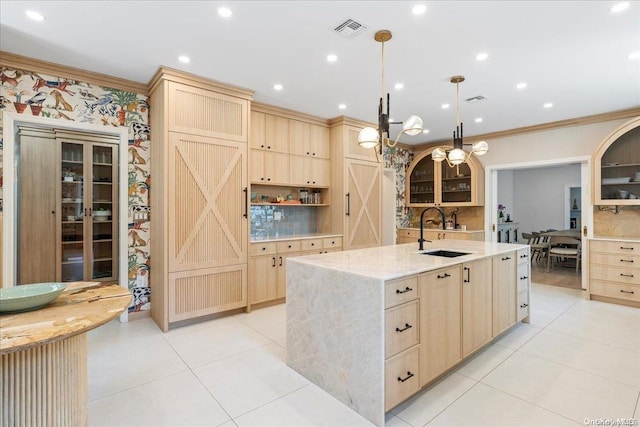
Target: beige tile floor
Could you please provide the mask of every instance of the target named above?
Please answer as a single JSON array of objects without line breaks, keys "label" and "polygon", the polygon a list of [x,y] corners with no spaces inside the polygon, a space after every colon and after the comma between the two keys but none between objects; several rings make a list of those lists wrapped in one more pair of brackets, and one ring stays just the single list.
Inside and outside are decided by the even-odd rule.
[{"label": "beige tile floor", "polygon": [[[89,426],[371,426],[369,422],[286,366],[285,304],[175,329],[164,335],[149,318],[127,323],[112,322],[89,333]],[[518,325],[455,371],[388,413],[386,425],[391,427],[424,426],[538,426],[584,425],[585,420],[634,418],[640,421],[640,309],[583,300],[583,291],[553,286],[532,285],[532,323]]]}]

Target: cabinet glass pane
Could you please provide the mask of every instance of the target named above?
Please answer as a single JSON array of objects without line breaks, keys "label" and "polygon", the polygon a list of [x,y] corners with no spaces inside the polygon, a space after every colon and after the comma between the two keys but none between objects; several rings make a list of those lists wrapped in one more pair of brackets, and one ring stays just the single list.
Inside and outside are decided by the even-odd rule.
[{"label": "cabinet glass pane", "polygon": [[434,194],[435,196],[435,172],[434,163],[430,156],[427,156],[418,163],[413,170],[410,177],[410,203],[434,203],[435,201]]},{"label": "cabinet glass pane", "polygon": [[463,163],[457,166],[451,167],[444,161],[442,164],[441,182],[442,194],[442,202],[444,203],[471,202],[471,171],[469,165],[465,163]]},{"label": "cabinet glass pane", "polygon": [[617,139],[607,150],[602,157],[601,162],[601,199],[635,199],[640,198],[640,128],[634,128]]},{"label": "cabinet glass pane", "polygon": [[93,230],[93,254],[92,277],[94,279],[113,277],[114,268],[113,249],[114,251],[113,229],[111,220],[101,220],[100,217],[94,217]]}]

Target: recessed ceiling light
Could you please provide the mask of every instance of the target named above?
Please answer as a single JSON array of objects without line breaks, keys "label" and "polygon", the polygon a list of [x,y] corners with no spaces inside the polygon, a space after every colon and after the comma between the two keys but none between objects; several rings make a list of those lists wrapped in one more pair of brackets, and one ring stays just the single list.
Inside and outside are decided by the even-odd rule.
[{"label": "recessed ceiling light", "polygon": [[520,82],[522,83],[518,83],[516,86],[517,89],[525,89],[527,87],[527,83],[525,82]]},{"label": "recessed ceiling light", "polygon": [[450,106],[451,105],[444,103],[446,104],[442,104],[441,108],[444,109],[448,109]]},{"label": "recessed ceiling light", "polygon": [[190,58],[188,56],[182,55],[178,57],[178,60],[182,63],[188,63],[190,62]]},{"label": "recessed ceiling light", "polygon": [[220,7],[218,10],[218,14],[222,17],[227,18],[231,16],[232,15],[232,11],[228,8],[224,7]]},{"label": "recessed ceiling light", "polygon": [[275,88],[273,89],[279,91],[283,89],[283,85],[281,84],[274,84],[273,88]]},{"label": "recessed ceiling light", "polygon": [[29,10],[26,11],[26,16],[35,21],[42,21],[45,19],[43,15],[35,11]]},{"label": "recessed ceiling light", "polygon": [[429,133],[429,129],[423,129],[423,133],[425,134]]},{"label": "recessed ceiling light", "polygon": [[640,59],[640,51],[635,51],[637,52],[633,52],[628,55],[628,59],[631,60],[636,60]]},{"label": "recessed ceiling light", "polygon": [[426,5],[420,4],[416,5],[412,8],[412,10],[413,14],[418,15],[422,14],[426,12]]},{"label": "recessed ceiling light", "polygon": [[484,120],[481,118],[476,118],[475,121],[476,123],[480,123]]},{"label": "recessed ceiling light", "polygon": [[402,89],[404,86],[404,84],[399,82],[394,85],[394,88],[400,90],[398,89]]},{"label": "recessed ceiling light", "polygon": [[478,54],[477,54],[476,58],[478,61],[482,61],[487,59],[488,57],[488,53],[483,52]]},{"label": "recessed ceiling light", "polygon": [[337,61],[338,58],[337,55],[333,54],[331,54],[326,57],[326,58],[328,62],[333,62]]},{"label": "recessed ceiling light", "polygon": [[553,107],[553,104],[551,103],[546,103],[542,106],[545,108],[549,108]]},{"label": "recessed ceiling light", "polygon": [[338,108],[342,110],[346,109],[347,105],[346,107],[346,104],[339,104]]},{"label": "recessed ceiling light", "polygon": [[616,4],[609,9],[609,11],[613,13],[617,13],[621,12],[625,10],[629,7],[629,2],[621,2]]}]

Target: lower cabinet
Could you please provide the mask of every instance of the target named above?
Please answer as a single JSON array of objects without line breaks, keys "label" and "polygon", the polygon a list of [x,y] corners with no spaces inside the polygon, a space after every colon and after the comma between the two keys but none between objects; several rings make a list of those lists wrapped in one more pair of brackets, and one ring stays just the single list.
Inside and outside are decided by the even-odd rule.
[{"label": "lower cabinet", "polygon": [[603,301],[640,307],[640,242],[624,240],[589,240],[589,295],[591,299],[598,299]]},{"label": "lower cabinet", "polygon": [[492,258],[493,281],[493,321],[492,336],[495,337],[516,323],[516,307],[517,299],[516,268],[517,264],[516,257],[516,251],[496,256]]},{"label": "lower cabinet", "polygon": [[418,392],[421,386],[419,378],[420,354],[420,346],[415,346],[403,352],[386,360],[385,365],[385,411],[387,411],[417,392]]},{"label": "lower cabinet", "polygon": [[420,303],[420,385],[424,385],[457,363],[461,360],[461,264],[441,269],[419,275],[418,284]]},{"label": "lower cabinet", "polygon": [[529,315],[530,287],[530,273],[529,248],[524,249],[517,250],[517,304],[516,308],[517,312],[516,321],[518,322],[527,319]]},{"label": "lower cabinet", "polygon": [[462,355],[464,358],[491,340],[492,336],[492,268],[491,259],[482,259],[463,264],[462,279]]},{"label": "lower cabinet", "polygon": [[[484,231],[470,231],[448,230],[436,230],[430,229],[423,231],[424,239],[433,241],[436,240],[452,239],[459,240],[471,240],[480,241],[484,240]],[[398,228],[396,234],[396,244],[413,243],[417,243],[420,237],[420,233],[419,229],[402,228]]]}]

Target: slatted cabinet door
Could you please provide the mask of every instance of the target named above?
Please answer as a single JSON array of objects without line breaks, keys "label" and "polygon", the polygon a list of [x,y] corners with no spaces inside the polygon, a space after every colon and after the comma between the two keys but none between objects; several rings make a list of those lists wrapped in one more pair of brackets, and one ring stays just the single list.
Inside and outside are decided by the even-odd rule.
[{"label": "slatted cabinet door", "polygon": [[246,144],[233,141],[169,132],[169,182],[171,187],[169,193],[168,261],[169,269],[169,309],[171,322],[244,306],[247,300],[246,286],[248,214],[246,157],[248,152]]},{"label": "slatted cabinet door", "polygon": [[351,159],[346,159],[346,177],[347,199],[346,214],[347,218],[345,231],[346,247],[350,249],[355,249],[381,245],[381,168],[379,163],[375,163]]}]

